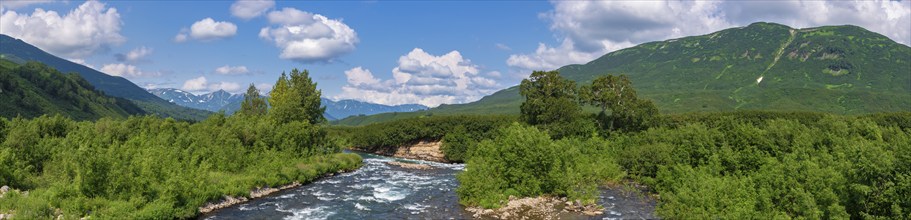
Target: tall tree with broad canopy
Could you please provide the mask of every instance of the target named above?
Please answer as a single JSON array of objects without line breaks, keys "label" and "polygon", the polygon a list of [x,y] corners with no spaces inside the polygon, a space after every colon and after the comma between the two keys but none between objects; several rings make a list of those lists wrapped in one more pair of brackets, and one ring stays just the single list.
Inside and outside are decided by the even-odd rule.
[{"label": "tall tree with broad canopy", "polygon": [[308,70],[301,71],[295,68],[291,72],[289,77],[284,72],[276,83],[275,87],[271,93],[270,103],[272,107],[270,114],[273,120],[278,123],[286,123],[292,121],[306,121],[312,124],[323,123],[327,121],[324,117],[325,107],[321,107],[321,91],[316,88],[317,84],[310,79]]},{"label": "tall tree with broad canopy", "polygon": [[245,95],[244,100],[241,104],[241,108],[239,114],[250,116],[261,116],[266,114],[268,107],[265,98],[260,96],[260,91],[251,83]]},{"label": "tall tree with broad canopy", "polygon": [[[647,123],[652,117],[657,114],[657,109],[651,101],[647,100],[639,99],[636,92],[627,76],[622,74],[618,76],[610,75],[600,76],[593,80],[592,84],[583,86],[580,90],[580,99],[584,103],[599,107],[601,111],[598,117],[602,127],[606,127],[613,130],[618,122],[622,128],[635,129],[641,127],[642,123]],[[608,109],[611,113],[610,118],[606,115]]]},{"label": "tall tree with broad canopy", "polygon": [[521,120],[529,124],[534,125],[548,132],[552,138],[558,139],[569,136],[584,136],[591,135],[595,130],[595,124],[583,116],[582,108],[578,100],[577,90],[575,82],[564,78],[560,76],[558,71],[536,71],[527,79],[523,80],[520,86],[520,92],[526,99],[520,107],[521,113]]}]

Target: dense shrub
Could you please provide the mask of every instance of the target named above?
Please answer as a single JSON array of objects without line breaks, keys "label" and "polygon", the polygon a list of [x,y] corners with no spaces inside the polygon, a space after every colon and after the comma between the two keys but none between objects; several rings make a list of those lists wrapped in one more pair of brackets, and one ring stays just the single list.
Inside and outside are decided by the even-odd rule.
[{"label": "dense shrub", "polygon": [[17,219],[53,218],[58,207],[66,218],[94,217],[124,219],[161,219],[188,218],[197,215],[197,208],[206,202],[217,199],[224,195],[245,196],[253,187],[276,186],[296,181],[308,182],[326,173],[355,169],[362,163],[358,155],[338,153],[340,148],[327,138],[325,129],[320,126],[298,121],[276,125],[265,117],[227,116],[216,114],[201,122],[191,123],[153,117],[131,117],[125,120],[102,119],[96,122],[78,122],[59,116],[52,117],[44,116],[29,120],[17,118],[10,121],[0,137],[6,137],[0,145],[0,184],[28,191],[28,195],[12,192],[0,200],[0,213],[14,213]]},{"label": "dense shrub", "polygon": [[784,218],[908,218],[911,214],[911,191],[908,187],[911,172],[911,129],[902,129],[901,124],[909,119],[905,113],[864,116],[840,116],[812,113],[729,113],[692,117],[664,127],[653,128],[640,133],[623,135],[611,138],[620,147],[619,163],[638,180],[652,186],[662,198],[657,212],[661,217],[689,219],[719,218],[724,219],[757,218],[763,219]]},{"label": "dense shrub", "polygon": [[582,140],[568,139],[553,142],[548,134],[535,128],[515,123],[507,127],[502,128],[494,139],[483,141],[470,151],[471,156],[466,163],[466,170],[457,176],[460,183],[457,193],[462,204],[492,208],[502,205],[509,196],[529,197],[548,194],[584,200],[590,204],[598,194],[596,188],[602,181],[619,179],[623,174],[617,164],[608,157],[600,157],[598,153],[604,143],[599,139]]}]

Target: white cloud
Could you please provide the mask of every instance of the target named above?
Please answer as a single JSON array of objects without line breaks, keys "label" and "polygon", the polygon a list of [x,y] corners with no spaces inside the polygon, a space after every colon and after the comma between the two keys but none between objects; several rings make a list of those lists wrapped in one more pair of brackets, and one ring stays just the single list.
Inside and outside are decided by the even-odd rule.
[{"label": "white cloud", "polygon": [[120,33],[122,22],[116,8],[106,8],[105,4],[95,1],[87,1],[61,17],[57,11],[46,11],[42,9],[36,9],[30,14],[21,14],[13,10],[3,11],[0,17],[0,33],[23,40],[55,55],[70,58],[84,58],[97,53],[107,51],[110,47],[119,45],[127,40]]},{"label": "white cloud", "polygon": [[141,71],[138,67],[132,65],[121,63],[115,63],[113,64],[107,64],[101,67],[100,71],[113,76],[119,76],[127,78],[131,78],[150,77],[159,76],[162,74],[159,72],[145,72]]},{"label": "white cloud", "polygon": [[550,29],[556,33],[560,42],[559,46],[551,46],[541,43],[534,53],[511,55],[507,61],[508,66],[521,71],[554,69],[564,65],[585,63],[612,51],[651,41],[663,40],[685,36],[706,34],[735,26],[743,26],[760,21],[775,22],[797,28],[802,28],[819,26],[852,24],[883,34],[900,43],[907,44],[911,43],[911,1],[803,1],[799,0],[759,2],[747,1],[681,1],[667,0],[660,1],[553,1],[554,10],[542,14],[541,17],[550,22]]},{"label": "white cloud", "polygon": [[469,60],[462,57],[458,51],[453,51],[441,56],[430,55],[418,47],[407,54],[399,58],[397,67],[392,70],[392,79],[381,80],[375,77],[372,72],[361,67],[355,67],[345,72],[348,84],[343,86],[341,94],[333,98],[338,99],[352,99],[390,105],[417,103],[432,107],[442,104],[463,103],[474,101],[497,90],[499,85],[496,81],[480,76],[478,67]]},{"label": "white cloud", "polygon": [[349,84],[354,86],[379,84],[380,80],[374,77],[370,71],[361,67],[356,67],[346,71],[345,72],[346,77]]},{"label": "white cloud", "polygon": [[193,91],[199,91],[206,90],[207,88],[207,79],[203,76],[201,76],[197,78],[190,79],[184,82],[183,86],[181,88],[182,90]]},{"label": "white cloud", "polygon": [[282,50],[279,58],[305,62],[327,62],[343,54],[353,51],[359,40],[355,31],[340,20],[329,19],[323,15],[310,13],[292,8],[284,8],[280,11],[273,11],[268,13],[267,17],[272,26],[262,28],[259,33],[260,37],[273,43]]},{"label": "white cloud", "polygon": [[0,1],[0,9],[16,9],[28,6],[28,5],[53,2],[50,0],[7,0],[3,1]]},{"label": "white cloud", "polygon": [[508,46],[504,44],[500,43],[496,43],[498,44],[495,44],[496,48],[497,48],[504,51],[511,51],[512,49]]},{"label": "white cloud", "polygon": [[83,59],[77,59],[73,58],[75,59],[67,59],[71,62],[79,64],[90,68],[95,69],[95,66],[88,63]]},{"label": "white cloud", "polygon": [[217,83],[209,84],[208,87],[210,91],[224,90],[230,93],[236,93],[241,91],[241,90],[246,88],[247,87],[242,87],[240,84],[232,82],[219,82]]},{"label": "white cloud", "polygon": [[209,83],[207,79],[203,76],[199,77],[195,78],[185,81],[181,88],[183,90],[193,92],[199,92],[201,93],[206,92],[210,92],[220,90],[224,90],[231,93],[235,93],[240,92],[247,87],[242,87],[240,84],[232,82],[223,82]]},{"label": "white cloud", "polygon": [[234,66],[224,65],[226,66],[219,67],[215,69],[215,73],[225,75],[234,75],[250,73],[246,66]]},{"label": "white cloud", "polygon": [[273,0],[239,0],[231,5],[230,10],[232,15],[239,18],[248,20],[259,16],[266,12],[270,8],[274,7],[275,3]]},{"label": "white cloud", "polygon": [[190,38],[203,41],[211,41],[230,37],[236,35],[237,27],[235,24],[225,21],[216,21],[211,18],[206,18],[192,24],[189,29],[182,29],[174,38],[174,42],[184,42]]},{"label": "white cloud", "polygon": [[257,83],[259,84],[255,84],[256,88],[259,90],[261,95],[267,95],[272,90],[273,86],[273,84],[269,83]]},{"label": "white cloud", "polygon": [[173,41],[180,43],[184,42],[188,40],[188,37],[186,33],[185,32],[187,31],[182,31],[176,35],[173,39]]},{"label": "white cloud", "polygon": [[125,54],[116,54],[115,56],[118,61],[123,62],[129,62],[134,63],[145,60],[145,58],[153,52],[153,49],[142,46],[134,49]]}]

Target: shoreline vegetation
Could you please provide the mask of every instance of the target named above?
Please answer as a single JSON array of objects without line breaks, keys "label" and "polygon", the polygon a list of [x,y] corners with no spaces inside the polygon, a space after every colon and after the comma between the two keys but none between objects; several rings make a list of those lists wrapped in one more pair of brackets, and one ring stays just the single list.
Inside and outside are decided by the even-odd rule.
[{"label": "shoreline vegetation", "polygon": [[364,163],[358,154],[342,153],[343,142],[328,135],[319,99],[320,93],[306,71],[294,69],[290,75],[282,74],[271,94],[271,109],[252,84],[239,112],[229,117],[217,112],[200,122],[189,122],[151,116],[132,116],[125,119],[102,118],[96,121],[76,121],[63,116],[41,116],[30,119],[18,117],[12,119],[0,118],[0,183],[16,190],[8,191],[0,201],[0,213],[11,214],[13,219],[81,218],[158,219],[192,218],[199,215],[201,207],[229,196],[235,199],[250,196],[250,189],[254,189],[252,198],[272,193],[285,184],[310,182],[324,175],[358,168]]}]

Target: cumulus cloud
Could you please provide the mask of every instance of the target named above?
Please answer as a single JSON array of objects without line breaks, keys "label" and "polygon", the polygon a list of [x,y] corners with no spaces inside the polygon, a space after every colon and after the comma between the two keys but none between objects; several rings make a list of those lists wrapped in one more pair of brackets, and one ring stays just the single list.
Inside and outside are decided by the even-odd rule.
[{"label": "cumulus cloud", "polygon": [[236,35],[237,27],[235,24],[225,21],[216,21],[211,18],[206,18],[192,24],[189,29],[183,29],[174,37],[174,41],[179,42],[184,42],[190,38],[203,41],[211,41],[230,37]]},{"label": "cumulus cloud", "polygon": [[113,64],[107,64],[101,67],[100,71],[113,76],[119,76],[127,78],[131,78],[150,77],[159,76],[162,74],[159,72],[146,72],[142,71],[137,67],[132,65],[121,63],[115,63]]},{"label": "cumulus cloud", "polygon": [[248,20],[262,15],[270,8],[274,7],[275,3],[273,0],[239,0],[231,5],[230,10],[232,15],[239,18]]},{"label": "cumulus cloud", "polygon": [[340,20],[329,19],[323,15],[310,13],[292,8],[283,8],[282,10],[269,12],[267,17],[272,26],[262,28],[258,36],[276,45],[281,51],[279,58],[308,63],[313,62],[327,62],[343,54],[353,51],[359,40],[355,31]]},{"label": "cumulus cloud", "polygon": [[234,75],[245,74],[250,72],[246,66],[234,66],[224,65],[226,66],[219,67],[215,69],[215,73],[225,75]]},{"label": "cumulus cloud", "polygon": [[220,90],[224,90],[231,93],[237,93],[246,88],[237,83],[231,82],[223,82],[209,83],[207,79],[203,76],[198,77],[190,79],[184,82],[181,88],[183,90],[193,92],[208,92]]},{"label": "cumulus cloud", "polygon": [[456,50],[440,56],[432,55],[417,47],[407,54],[399,58],[397,67],[392,69],[392,78],[384,80],[375,77],[370,70],[360,67],[353,68],[345,72],[347,79],[347,85],[343,86],[342,93],[334,98],[339,99],[352,99],[390,105],[417,103],[432,107],[442,104],[463,103],[474,101],[495,91],[499,86],[498,82],[480,75],[478,67],[465,58]]},{"label": "cumulus cloud", "polygon": [[557,34],[560,43],[556,47],[540,43],[534,53],[514,54],[507,59],[507,65],[521,71],[536,70],[550,70],[569,64],[588,62],[609,52],[647,42],[693,35],[707,34],[715,31],[762,21],[781,23],[796,28],[850,24],[860,26],[885,35],[900,43],[907,44],[911,41],[911,1],[804,1],[800,0],[759,2],[745,1],[681,1],[668,0],[660,1],[553,1],[554,9],[539,16],[550,22],[550,29]]},{"label": "cumulus cloud", "polygon": [[107,8],[105,4],[95,1],[88,1],[62,16],[57,11],[48,11],[41,9],[36,9],[30,14],[17,12],[12,10],[3,11],[0,17],[0,33],[23,40],[55,55],[70,58],[84,58],[97,53],[107,51],[110,47],[119,45],[127,40],[120,33],[122,22],[119,14],[116,8]]},{"label": "cumulus cloud", "polygon": [[28,6],[28,5],[53,2],[50,0],[9,0],[5,1],[0,1],[0,9],[16,9]]},{"label": "cumulus cloud", "polygon": [[142,46],[134,49],[125,54],[120,53],[115,55],[115,58],[120,62],[127,62],[136,63],[145,60],[145,58],[153,52],[153,49]]},{"label": "cumulus cloud", "polygon": [[181,89],[189,91],[199,91],[207,89],[207,79],[203,76],[199,76],[201,77],[190,79],[186,81],[185,81]]}]

